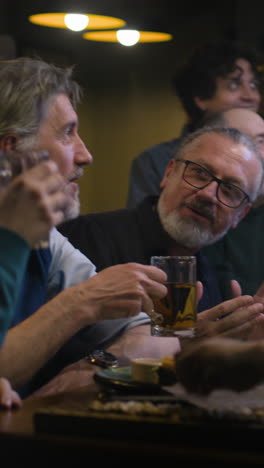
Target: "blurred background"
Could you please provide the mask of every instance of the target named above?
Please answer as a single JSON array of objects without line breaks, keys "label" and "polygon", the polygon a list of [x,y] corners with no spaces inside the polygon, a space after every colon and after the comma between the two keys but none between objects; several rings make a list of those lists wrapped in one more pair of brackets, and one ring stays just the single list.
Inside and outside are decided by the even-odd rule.
[{"label": "blurred background", "polygon": [[[14,58],[20,56],[38,57],[62,66],[74,65],[76,78],[84,90],[83,103],[79,106],[80,134],[95,159],[93,165],[85,170],[85,174],[80,182],[82,213],[110,210],[125,207],[130,166],[132,159],[149,146],[178,136],[186,117],[179,101],[173,90],[171,82],[173,75],[197,46],[210,40],[221,39],[236,39],[255,47],[262,52],[264,48],[264,4],[255,0],[247,1],[222,0],[221,2],[161,0],[92,0],[88,1],[72,0],[25,0],[21,1],[1,0],[0,33],[0,58]],[[172,41],[157,43],[140,43],[132,47],[126,47],[117,43],[97,42],[82,39],[83,32],[75,32],[64,29],[39,26],[29,23],[28,16],[37,13],[66,12],[98,14],[113,16],[124,19],[128,28],[165,32],[173,35]]]}]

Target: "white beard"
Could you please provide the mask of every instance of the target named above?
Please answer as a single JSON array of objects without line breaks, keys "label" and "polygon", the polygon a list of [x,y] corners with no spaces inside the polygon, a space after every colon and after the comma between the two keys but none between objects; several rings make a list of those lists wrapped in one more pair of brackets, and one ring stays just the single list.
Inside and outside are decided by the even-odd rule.
[{"label": "white beard", "polygon": [[165,208],[162,196],[162,194],[158,202],[157,208],[161,223],[164,229],[169,235],[173,239],[180,245],[187,248],[198,250],[203,247],[211,244],[223,237],[228,230],[228,228],[223,232],[215,236],[209,229],[204,227],[196,220],[190,217],[181,217],[177,209],[167,214]]},{"label": "white beard", "polygon": [[[36,137],[35,135],[32,137],[28,137],[24,139],[19,140],[17,146],[18,150],[25,154],[25,162],[28,162],[26,157],[28,152],[29,157],[28,161],[30,166],[37,164],[39,162],[38,157],[39,155],[41,160],[42,154],[48,158],[48,152],[39,152],[34,149],[37,145],[36,144]],[[80,213],[79,189],[72,190],[70,182],[68,186],[67,182],[65,186],[65,191],[68,196],[67,199],[67,203],[64,209],[64,221],[66,221],[77,217]],[[35,160],[31,157],[32,152],[35,156]]]},{"label": "white beard", "polygon": [[64,210],[64,221],[68,221],[68,220],[76,218],[80,213],[80,208],[79,191],[77,191],[73,193],[71,192],[67,192],[67,184],[66,186],[66,193],[68,193],[68,199],[67,204]]}]

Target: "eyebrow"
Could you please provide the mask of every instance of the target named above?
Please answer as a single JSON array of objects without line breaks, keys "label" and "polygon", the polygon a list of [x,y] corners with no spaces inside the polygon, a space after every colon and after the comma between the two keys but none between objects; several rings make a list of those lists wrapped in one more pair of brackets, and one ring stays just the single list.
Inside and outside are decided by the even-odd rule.
[{"label": "eyebrow", "polygon": [[[243,190],[245,189],[244,185],[245,185],[243,181],[241,179],[234,176],[226,176],[225,178],[221,178],[222,181],[230,184],[235,185]],[[197,162],[195,161],[191,161],[200,165],[206,169],[210,172],[211,172],[215,177],[220,178],[215,175],[215,172],[211,165],[209,163],[202,161]]]},{"label": "eyebrow", "polygon": [[241,74],[244,73],[244,69],[239,66],[240,65],[235,65],[233,71],[230,73],[237,71],[238,70]]},{"label": "eyebrow", "polygon": [[78,122],[74,120],[73,120],[66,122],[62,127],[62,129],[63,131],[69,128],[72,129],[77,128],[78,126]]},{"label": "eyebrow", "polygon": [[[221,78],[231,81],[235,79],[239,79],[245,74],[245,70],[240,67],[241,66],[236,65],[233,70],[229,72]],[[252,80],[258,82],[259,82],[259,79],[254,71],[251,66],[251,68]],[[237,72],[239,73],[236,75],[233,74]]]}]

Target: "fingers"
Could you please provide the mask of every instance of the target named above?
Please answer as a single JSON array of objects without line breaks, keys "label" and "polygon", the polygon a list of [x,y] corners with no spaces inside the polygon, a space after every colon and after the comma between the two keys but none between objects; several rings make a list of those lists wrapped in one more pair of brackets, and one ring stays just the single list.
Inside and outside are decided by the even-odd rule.
[{"label": "fingers", "polygon": [[56,163],[52,161],[45,161],[32,168],[27,170],[13,180],[18,183],[21,181],[26,186],[33,191],[35,187],[40,192],[42,191],[47,194],[51,194],[59,190],[64,191],[65,183],[64,178],[60,175],[58,167]]},{"label": "fingers", "polygon": [[4,408],[8,409],[12,407],[17,407],[21,406],[21,400],[18,394],[12,389],[10,384],[7,379],[3,378],[0,378],[0,406]]},{"label": "fingers", "polygon": [[153,300],[164,297],[167,293],[167,289],[164,283],[166,279],[166,274],[161,270],[152,266],[132,263],[122,265],[118,265],[107,268],[94,277],[89,280],[89,294],[92,298],[93,303],[96,303],[96,309],[97,319],[128,317],[135,315],[142,311],[150,314],[153,309]]},{"label": "fingers", "polygon": [[230,283],[232,296],[234,297],[238,297],[242,295],[242,290],[240,284],[235,280],[231,280]]},{"label": "fingers", "polygon": [[232,313],[226,317],[216,322],[215,329],[215,333],[222,333],[227,332],[232,333],[233,337],[235,332],[238,337],[239,335],[239,327],[246,323],[249,327],[252,326],[251,321],[255,318],[261,313],[263,312],[263,305],[258,303],[254,303],[246,307],[241,308]]},{"label": "fingers", "polygon": [[39,199],[40,207],[43,212],[43,217],[46,212],[47,220],[50,218],[50,225],[56,225],[63,221],[64,217],[64,211],[67,204],[67,200],[68,198],[65,192],[65,182],[63,178],[59,173],[57,165],[52,161],[46,161],[40,164],[20,175],[28,184],[29,190]]},{"label": "fingers", "polygon": [[128,263],[127,265],[135,271],[137,271],[144,274],[150,279],[157,282],[164,283],[166,282],[167,278],[167,276],[165,272],[159,268],[150,265],[146,265],[135,263]]},{"label": "fingers", "polygon": [[264,310],[263,304],[253,302],[253,298],[250,296],[240,296],[240,297],[224,302],[213,308],[198,314],[198,319],[197,323],[196,336],[198,340],[205,337],[209,337],[219,335],[223,335],[231,337],[238,337],[244,339],[245,334],[250,331],[254,325],[254,322]]},{"label": "fingers", "polygon": [[255,300],[260,302],[264,302],[264,282],[263,282],[257,291],[254,297]]},{"label": "fingers", "polygon": [[228,329],[222,333],[222,337],[223,336],[230,338],[237,338],[241,340],[263,340],[264,334],[264,317],[262,313],[252,316],[251,318],[232,329]]},{"label": "fingers", "polygon": [[[50,175],[55,174],[60,175],[59,170],[57,164],[53,161],[52,160],[48,160],[40,163],[33,167],[33,168],[29,169],[24,172],[19,176],[17,177],[28,178],[40,181],[45,179],[46,177]],[[62,180],[64,179],[60,176]]]},{"label": "fingers", "polygon": [[55,226],[64,220],[64,216],[65,210],[67,206],[67,198],[64,193],[60,192],[56,192],[48,195],[43,198],[41,204],[41,208],[43,211],[43,216],[47,215],[47,221],[50,217],[51,228],[54,224]]},{"label": "fingers", "polygon": [[247,306],[251,304],[253,304],[253,300],[252,296],[248,296],[244,295],[245,296],[240,296],[236,298],[225,301],[218,305],[212,308],[205,311],[199,313],[199,317],[202,321],[204,319],[217,320],[221,319],[225,316],[233,312],[238,308]]},{"label": "fingers", "polygon": [[167,288],[164,284],[167,278],[166,273],[160,269],[154,266],[138,264],[136,263],[129,263],[120,267],[125,269],[124,274],[131,275],[131,281],[133,281],[136,288],[138,287],[138,293],[142,296],[142,300],[148,304],[149,304],[149,298],[156,299],[164,297],[167,293]]},{"label": "fingers", "polygon": [[196,283],[196,297],[197,295],[196,299],[197,303],[197,305],[202,297],[203,293],[203,286],[202,282],[198,281]]}]

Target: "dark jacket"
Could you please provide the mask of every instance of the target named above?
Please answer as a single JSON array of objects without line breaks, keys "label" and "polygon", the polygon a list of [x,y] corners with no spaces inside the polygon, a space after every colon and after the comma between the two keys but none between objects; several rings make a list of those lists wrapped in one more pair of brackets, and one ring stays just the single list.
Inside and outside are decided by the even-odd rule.
[{"label": "dark jacket", "polygon": [[[153,255],[168,255],[167,247],[168,238],[161,225],[157,212],[154,208],[158,197],[147,197],[136,209],[125,209],[81,216],[60,226],[59,230],[69,239],[71,243],[89,258],[96,266],[98,271],[110,266],[117,264],[131,262],[136,262],[144,264],[150,264],[150,257]],[[197,255],[197,279],[203,282],[204,289],[204,293],[199,305],[199,310],[210,308],[217,304],[222,300],[214,273],[212,269],[204,256],[199,253]]]}]

